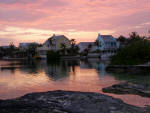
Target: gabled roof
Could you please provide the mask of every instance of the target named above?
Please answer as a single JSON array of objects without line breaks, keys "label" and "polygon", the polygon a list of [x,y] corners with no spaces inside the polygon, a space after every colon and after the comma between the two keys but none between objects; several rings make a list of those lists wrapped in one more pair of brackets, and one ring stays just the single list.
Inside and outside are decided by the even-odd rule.
[{"label": "gabled roof", "polygon": [[66,36],[62,35],[55,35],[51,36],[48,40],[51,39],[55,39],[64,38],[68,38]]},{"label": "gabled roof", "polygon": [[25,43],[19,43],[19,46],[27,46],[33,44],[39,44],[35,42],[27,42]]},{"label": "gabled roof", "polygon": [[94,44],[94,42],[81,42],[77,45],[82,45],[87,46],[91,44]]},{"label": "gabled roof", "polygon": [[62,35],[55,35],[55,34],[49,38],[45,41],[45,43],[49,43],[51,39],[52,42],[53,38],[55,40],[62,38],[65,38],[69,40],[66,36]]},{"label": "gabled roof", "polygon": [[101,38],[105,41],[115,41],[116,39],[111,35],[101,35]]}]

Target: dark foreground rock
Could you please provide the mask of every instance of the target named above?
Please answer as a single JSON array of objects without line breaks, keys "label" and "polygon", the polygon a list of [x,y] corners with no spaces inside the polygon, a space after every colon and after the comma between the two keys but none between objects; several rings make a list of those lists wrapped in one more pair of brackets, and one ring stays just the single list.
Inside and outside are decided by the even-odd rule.
[{"label": "dark foreground rock", "polygon": [[146,74],[150,74],[150,65],[122,65],[124,66],[120,65],[109,65],[111,66],[107,66],[106,69],[107,72],[119,73],[123,73],[138,74],[143,74],[141,75]]},{"label": "dark foreground rock", "polygon": [[145,97],[150,97],[150,85],[148,84],[138,84],[126,82],[123,83],[117,84],[116,84],[110,87],[105,88],[101,89],[104,91],[102,92],[108,93],[123,94],[134,94],[139,95]]},{"label": "dark foreground rock", "polygon": [[81,92],[61,91],[51,91],[49,92],[48,92],[28,94],[22,97],[16,99],[6,100],[0,100],[0,113],[150,113],[150,109],[148,108],[141,108],[125,104],[122,100],[112,98],[112,97],[97,93],[85,93]]}]

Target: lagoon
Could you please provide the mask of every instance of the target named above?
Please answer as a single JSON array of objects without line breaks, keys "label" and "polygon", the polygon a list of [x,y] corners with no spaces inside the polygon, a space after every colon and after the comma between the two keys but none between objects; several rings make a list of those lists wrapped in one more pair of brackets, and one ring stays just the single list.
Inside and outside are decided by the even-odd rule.
[{"label": "lagoon", "polygon": [[[105,70],[106,65],[107,67],[108,61],[101,61],[98,59],[89,59],[85,61],[75,60],[70,60],[60,61],[56,63],[52,62],[48,63],[45,61],[5,61],[1,60],[0,63],[0,99],[9,99],[19,97],[24,95],[28,93],[36,92],[40,92],[58,90],[66,90],[75,91],[90,92],[94,92],[103,93],[102,88],[110,86],[124,81],[120,80],[115,77],[114,74],[108,73]],[[120,95],[104,93],[104,94],[115,97],[115,98],[119,98],[125,102],[125,103],[133,105],[142,107],[146,105],[150,105],[150,98],[147,98],[136,95]]]}]

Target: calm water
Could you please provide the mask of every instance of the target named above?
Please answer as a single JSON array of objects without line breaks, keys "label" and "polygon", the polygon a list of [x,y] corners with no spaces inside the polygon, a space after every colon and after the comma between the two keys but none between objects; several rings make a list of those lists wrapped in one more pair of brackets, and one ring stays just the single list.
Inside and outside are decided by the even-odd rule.
[{"label": "calm water", "polygon": [[[117,83],[121,82],[123,81],[116,80],[115,77],[105,71],[105,67],[108,63],[105,61],[100,61],[97,59],[90,60],[86,61],[61,61],[58,63],[53,64],[55,63],[48,64],[44,61],[29,62],[21,61],[22,62],[16,61],[0,61],[0,67],[15,67],[13,68],[1,68],[0,71],[0,99],[7,99],[14,98],[27,94],[27,93],[38,92],[57,90],[69,90],[74,91],[93,92],[97,92],[102,93],[102,88],[110,86]],[[136,95],[124,95],[106,94],[116,98],[120,98],[121,99],[126,103],[133,105],[140,106],[142,107],[146,105],[150,105],[150,99],[148,98],[141,97]]]}]

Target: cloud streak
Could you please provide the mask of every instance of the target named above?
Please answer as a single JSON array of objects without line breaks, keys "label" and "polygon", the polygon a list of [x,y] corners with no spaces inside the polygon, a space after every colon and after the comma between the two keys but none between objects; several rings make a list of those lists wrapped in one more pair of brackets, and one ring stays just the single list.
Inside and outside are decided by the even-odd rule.
[{"label": "cloud streak", "polygon": [[[78,41],[86,41],[88,38],[88,41],[95,39],[98,32],[106,33],[111,34],[115,36],[123,35],[127,35],[128,33],[136,30],[141,34],[147,34],[147,32],[150,28],[150,24],[142,24],[149,22],[150,14],[150,1],[148,0],[109,0],[0,0],[0,28],[1,32],[9,28],[10,27],[15,28],[19,28],[17,32],[25,32],[21,34],[16,34],[12,37],[19,41],[19,37],[24,37],[26,39],[25,37],[34,37],[34,40],[42,41],[43,33],[41,32],[45,31],[48,35],[53,32],[66,34],[69,37],[78,39]],[[23,29],[38,29],[37,38],[34,33],[27,34]],[[4,39],[0,39],[2,44]],[[9,34],[8,32],[5,37]],[[43,40],[47,38],[46,36]],[[103,32],[108,31],[110,32]]]}]

